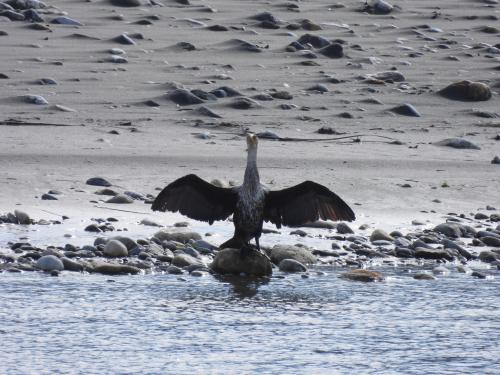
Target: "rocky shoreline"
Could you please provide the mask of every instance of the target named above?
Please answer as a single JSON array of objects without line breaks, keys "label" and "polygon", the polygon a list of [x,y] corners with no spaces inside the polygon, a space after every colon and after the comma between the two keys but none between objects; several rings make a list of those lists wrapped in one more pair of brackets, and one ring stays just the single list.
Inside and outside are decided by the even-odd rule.
[{"label": "rocky shoreline", "polygon": [[[403,233],[399,231],[386,232],[380,229],[371,229],[365,224],[354,230],[345,223],[332,223],[318,222],[310,225],[321,233],[317,235],[331,246],[327,249],[319,249],[300,244],[292,245],[278,244],[272,247],[263,247],[263,253],[248,251],[245,256],[235,249],[220,249],[215,245],[205,240],[201,234],[178,227],[186,224],[161,229],[149,238],[131,238],[122,234],[106,237],[97,234],[92,244],[78,246],[68,243],[64,246],[34,246],[28,242],[11,242],[0,246],[0,272],[16,272],[41,271],[57,277],[62,271],[120,275],[130,275],[150,273],[164,273],[176,275],[181,278],[185,276],[206,276],[210,274],[230,274],[245,277],[269,277],[273,274],[285,276],[289,273],[301,273],[304,279],[321,266],[331,266],[339,269],[343,278],[356,281],[383,281],[385,276],[374,270],[379,264],[412,269],[414,279],[431,280],[437,275],[447,274],[453,271],[469,274],[480,279],[493,278],[496,270],[500,270],[500,216],[493,207],[489,207],[491,214],[480,213],[467,215],[449,213],[446,217],[446,221],[429,229],[419,229]],[[2,216],[3,226],[36,225],[42,230],[49,225],[57,225],[60,221],[33,221],[25,212],[17,211]],[[292,230],[289,234],[304,237],[310,236],[306,227]],[[105,222],[101,224],[111,226],[112,222]],[[478,261],[485,264],[477,268]],[[416,229],[421,224],[414,221]]]}]

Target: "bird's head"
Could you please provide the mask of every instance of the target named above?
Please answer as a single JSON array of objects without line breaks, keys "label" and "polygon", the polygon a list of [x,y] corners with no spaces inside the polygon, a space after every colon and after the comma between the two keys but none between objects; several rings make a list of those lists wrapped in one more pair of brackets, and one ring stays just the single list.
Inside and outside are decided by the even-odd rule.
[{"label": "bird's head", "polygon": [[248,150],[257,149],[258,143],[258,138],[255,134],[251,133],[248,133],[247,136],[246,141],[247,139],[247,144]]}]

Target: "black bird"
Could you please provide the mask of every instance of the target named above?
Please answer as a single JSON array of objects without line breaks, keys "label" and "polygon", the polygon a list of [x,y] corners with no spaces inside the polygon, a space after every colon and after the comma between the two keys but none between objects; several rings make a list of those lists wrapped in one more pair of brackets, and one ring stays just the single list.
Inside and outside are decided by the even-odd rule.
[{"label": "black bird", "polygon": [[320,219],[337,221],[341,220],[350,221],[356,220],[352,210],[341,198],[324,186],[311,181],[306,181],[292,187],[283,190],[271,191],[261,185],[257,165],[257,155],[258,137],[253,134],[247,134],[247,141],[248,148],[247,163],[243,184],[237,187],[223,188],[215,186],[192,174],[181,177],[164,188],[156,198],[152,205],[152,210],[178,212],[192,219],[209,222],[210,226],[215,220],[226,220],[232,213],[235,230],[233,238],[222,244],[220,248],[235,248],[240,249],[249,247],[249,242],[253,237],[260,251],[259,239],[262,233],[263,221],[272,222],[280,229],[282,225],[289,226],[297,226]]}]

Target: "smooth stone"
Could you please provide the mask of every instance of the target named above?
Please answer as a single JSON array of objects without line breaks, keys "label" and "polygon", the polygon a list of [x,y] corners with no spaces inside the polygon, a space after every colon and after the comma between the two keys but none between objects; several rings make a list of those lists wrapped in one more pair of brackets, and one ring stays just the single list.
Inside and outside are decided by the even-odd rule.
[{"label": "smooth stone", "polygon": [[64,269],[68,271],[79,272],[83,271],[84,270],[84,266],[81,264],[66,257],[62,257],[61,260],[64,266]]},{"label": "smooth stone", "polygon": [[451,84],[438,92],[442,96],[451,100],[472,101],[484,101],[488,100],[492,97],[492,93],[490,87],[484,83],[478,82],[473,82],[465,80]]},{"label": "smooth stone", "polygon": [[417,280],[436,280],[436,277],[430,274],[426,273],[418,273],[414,275],[413,278]]},{"label": "smooth stone", "polygon": [[280,271],[285,272],[293,273],[298,272],[305,272],[307,271],[307,267],[301,263],[293,259],[284,259],[279,263],[278,267]]},{"label": "smooth stone", "polygon": [[339,276],[341,278],[353,281],[368,282],[376,282],[383,281],[384,277],[381,273],[374,271],[363,269],[356,269],[344,273]]},{"label": "smooth stone", "polygon": [[5,17],[11,20],[12,21],[21,21],[25,20],[25,15],[21,13],[15,11],[9,10],[5,10],[1,11],[0,9],[0,17]]},{"label": "smooth stone", "polygon": [[397,247],[394,251],[395,256],[401,258],[414,258],[415,256],[415,254],[414,250],[402,247]]},{"label": "smooth stone", "polygon": [[53,255],[44,255],[37,260],[36,265],[39,268],[45,271],[54,271],[52,270],[60,271],[64,270],[64,266],[62,261],[57,257]]},{"label": "smooth stone", "polygon": [[84,230],[88,232],[98,233],[102,232],[98,225],[93,223],[93,224],[88,225]]},{"label": "smooth stone", "polygon": [[285,245],[275,245],[271,250],[270,254],[270,258],[273,263],[277,265],[280,264],[283,259],[292,259],[306,265],[309,264],[313,264],[317,262],[317,258],[313,255],[311,251],[305,248],[301,247]]},{"label": "smooth stone", "polygon": [[111,48],[109,51],[110,54],[115,55],[125,55],[126,53],[123,49],[119,48]]},{"label": "smooth stone", "polygon": [[172,260],[172,265],[180,267],[185,267],[193,265],[202,266],[204,266],[203,262],[202,262],[198,259],[190,255],[183,253],[179,253],[181,254],[176,254]]},{"label": "smooth stone", "polygon": [[106,203],[121,204],[130,204],[134,202],[134,200],[126,195],[119,194],[117,195],[112,197],[106,201]]},{"label": "smooth stone", "polygon": [[312,86],[307,89],[309,91],[315,91],[323,93],[325,92],[329,92],[329,89],[323,84],[317,84]]},{"label": "smooth stone", "polygon": [[49,103],[43,96],[37,95],[26,95],[25,98],[26,102],[31,103],[29,104],[44,105],[48,105]]},{"label": "smooth stone", "polygon": [[93,270],[95,272],[108,275],[131,274],[137,274],[141,272],[140,268],[128,265],[123,264],[111,263],[100,262],[94,263]]},{"label": "smooth stone", "polygon": [[167,95],[168,99],[181,106],[200,104],[204,102],[201,98],[195,95],[188,90],[184,89],[176,89]]},{"label": "smooth stone", "polygon": [[[115,236],[109,239],[111,240],[115,240],[121,242],[127,249],[129,251],[134,248],[138,246],[138,243],[132,239],[128,237],[124,236]],[[108,242],[107,240],[106,243]]]},{"label": "smooth stone", "polygon": [[388,82],[388,81],[395,82],[402,82],[406,81],[406,80],[405,76],[401,73],[397,71],[387,71],[383,72],[380,72],[373,74],[368,75],[368,77],[376,79],[381,81]]},{"label": "smooth stone", "polygon": [[485,237],[481,237],[481,241],[488,246],[500,248],[500,238],[492,236],[487,236]]},{"label": "smooth stone", "polygon": [[318,50],[319,53],[327,57],[332,58],[342,58],[344,55],[343,48],[341,44],[335,43],[333,43],[329,45]]},{"label": "smooth stone", "polygon": [[475,277],[479,279],[486,279],[487,277],[487,275],[481,272],[477,271],[473,271],[471,274],[472,277]]},{"label": "smooth stone", "polygon": [[153,234],[155,238],[162,242],[165,241],[175,241],[184,244],[188,243],[191,240],[197,241],[202,239],[201,235],[195,232],[174,232],[166,230],[161,230]]},{"label": "smooth stone", "polygon": [[143,5],[140,0],[110,0],[110,3],[115,6],[126,7],[135,7]]},{"label": "smooth stone", "polygon": [[489,251],[481,251],[478,257],[482,262],[488,263],[492,263],[497,261],[499,257],[495,252]]},{"label": "smooth stone", "polygon": [[234,100],[230,105],[232,108],[242,110],[246,110],[260,107],[260,104],[256,101],[250,98],[246,97],[239,97],[235,99]]},{"label": "smooth stone", "polygon": [[139,224],[141,225],[157,227],[162,227],[162,225],[150,219],[146,218],[145,218],[141,220]]},{"label": "smooth stone", "polygon": [[241,250],[228,248],[219,251],[210,265],[210,268],[215,272],[221,274],[232,274],[239,275],[244,274],[257,277],[264,276],[268,276],[272,274],[272,265],[268,257],[256,251],[250,251],[242,257]]},{"label": "smooth stone", "polygon": [[376,14],[384,15],[389,14],[393,11],[394,7],[389,3],[383,0],[374,0],[376,1],[372,1],[371,8],[373,13]]},{"label": "smooth stone", "polygon": [[418,111],[413,105],[406,103],[392,108],[391,107],[390,111],[397,114],[405,116],[416,117],[421,117],[420,113]]},{"label": "smooth stone", "polygon": [[17,219],[17,222],[24,225],[33,223],[32,222],[32,220],[28,214],[23,211],[19,210],[16,209],[14,212],[15,219]]},{"label": "smooth stone", "polygon": [[124,257],[128,256],[128,251],[126,246],[121,242],[117,240],[109,240],[104,247],[104,254],[110,257]]},{"label": "smooth stone", "polygon": [[379,241],[388,241],[393,242],[394,240],[395,239],[384,231],[380,229],[377,229],[373,231],[370,237],[370,241],[372,242]]},{"label": "smooth stone", "polygon": [[444,245],[445,249],[453,249],[458,251],[460,255],[467,259],[468,260],[470,260],[474,258],[472,254],[464,248],[453,241],[452,241],[448,239],[443,239],[442,244]]},{"label": "smooth stone", "polygon": [[435,145],[444,146],[459,149],[471,149],[480,150],[480,147],[469,141],[461,138],[448,138],[441,141],[435,143]]},{"label": "smooth stone", "polygon": [[432,249],[417,247],[415,250],[415,256],[416,258],[427,259],[443,259],[451,261],[454,259],[453,255],[448,252],[448,251],[441,249]]},{"label": "smooth stone", "polygon": [[88,179],[86,182],[87,185],[97,186],[104,187],[109,187],[113,185],[110,182],[103,178],[99,177],[95,177]]},{"label": "smooth stone", "polygon": [[59,16],[61,17],[57,17],[51,21],[51,23],[56,24],[68,25],[75,26],[83,26],[83,24],[81,22],[71,18],[64,16]]},{"label": "smooth stone", "polygon": [[200,115],[207,116],[213,118],[221,118],[223,117],[209,108],[205,106],[200,106],[197,110],[197,111]]},{"label": "smooth stone", "polygon": [[315,48],[323,48],[330,45],[330,41],[327,39],[323,37],[317,35],[309,34],[304,34],[296,41],[301,45],[309,44]]},{"label": "smooth stone", "polygon": [[463,234],[460,226],[454,223],[443,223],[434,227],[433,231],[436,232],[443,234],[448,237],[455,238],[463,237],[462,236]]},{"label": "smooth stone", "polygon": [[126,57],[122,56],[115,55],[111,55],[109,58],[109,62],[113,63],[122,64],[128,63],[128,59]]},{"label": "smooth stone", "polygon": [[354,232],[349,226],[349,225],[343,222],[341,222],[336,225],[336,227],[337,233],[342,234],[353,234]]},{"label": "smooth stone", "polygon": [[500,157],[498,156],[496,156],[492,159],[491,164],[495,164],[500,165]]},{"label": "smooth stone", "polygon": [[168,274],[172,274],[179,275],[184,273],[184,272],[181,268],[174,265],[169,265],[171,266],[167,267],[166,271]]},{"label": "smooth stone", "polygon": [[127,45],[136,45],[136,42],[127,35],[125,34],[121,34],[112,40],[120,44]]},{"label": "smooth stone", "polygon": [[44,18],[35,10],[33,9],[27,9],[29,10],[25,10],[23,13],[24,16],[26,21],[37,22],[45,22]]},{"label": "smooth stone", "polygon": [[41,197],[42,200],[58,200],[58,198],[53,196],[53,195],[45,193]]}]

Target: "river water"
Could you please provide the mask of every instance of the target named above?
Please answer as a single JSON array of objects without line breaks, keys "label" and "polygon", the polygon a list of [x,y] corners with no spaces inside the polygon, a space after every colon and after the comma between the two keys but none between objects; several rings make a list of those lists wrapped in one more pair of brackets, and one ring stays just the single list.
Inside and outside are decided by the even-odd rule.
[{"label": "river water", "polygon": [[499,271],[489,270],[496,276],[481,280],[454,271],[433,281],[417,281],[403,268],[377,268],[389,277],[385,282],[368,284],[346,281],[337,277],[342,270],[324,267],[311,272],[310,278],[293,275],[262,281],[217,279],[212,276],[198,277],[156,274],[115,277],[64,272],[57,278],[38,273],[0,274],[0,374],[129,374],[251,374],[498,374],[500,367],[500,292]]}]

